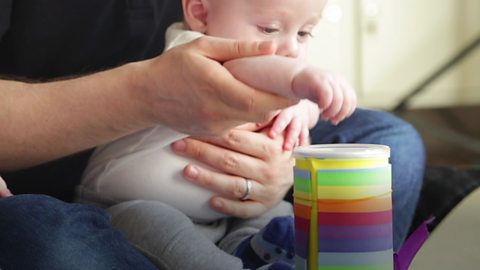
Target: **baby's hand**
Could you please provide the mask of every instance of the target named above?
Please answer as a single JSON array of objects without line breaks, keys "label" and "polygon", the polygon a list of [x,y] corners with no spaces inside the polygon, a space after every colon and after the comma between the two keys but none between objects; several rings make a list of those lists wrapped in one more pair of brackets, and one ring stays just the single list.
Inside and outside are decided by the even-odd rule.
[{"label": "baby's hand", "polygon": [[12,196],[12,193],[10,191],[7,187],[6,182],[2,179],[4,178],[0,177],[0,198]]},{"label": "baby's hand", "polygon": [[274,138],[279,134],[284,132],[285,140],[284,138],[283,149],[286,151],[291,151],[297,144],[301,146],[307,145],[310,143],[309,136],[309,129],[318,121],[319,111],[317,106],[313,103],[307,100],[302,100],[296,105],[292,106],[280,111],[276,116],[272,122],[272,124],[268,132],[268,137]]},{"label": "baby's hand", "polygon": [[299,97],[309,99],[317,103],[321,111],[321,119],[328,121],[335,125],[351,115],[355,110],[357,103],[357,99],[355,91],[345,79],[339,75],[334,73],[323,71],[317,68],[309,66],[300,71],[294,78],[292,84],[292,88],[295,94]]}]

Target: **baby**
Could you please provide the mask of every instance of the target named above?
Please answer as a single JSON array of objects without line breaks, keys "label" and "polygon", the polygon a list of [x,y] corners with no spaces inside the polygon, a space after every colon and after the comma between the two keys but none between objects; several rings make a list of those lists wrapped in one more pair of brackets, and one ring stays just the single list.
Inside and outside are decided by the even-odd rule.
[{"label": "baby", "polygon": [[[308,143],[308,129],[314,126],[319,116],[319,108],[322,112],[322,118],[336,124],[352,113],[355,107],[355,93],[346,82],[334,74],[323,72],[314,67],[307,65],[305,59],[308,41],[314,27],[317,23],[325,1],[298,1],[294,4],[287,1],[255,1],[255,4],[248,1],[238,1],[209,0],[205,1],[184,1],[185,24],[179,23],[172,26],[167,33],[167,50],[201,36],[203,34],[229,38],[253,40],[271,40],[277,47],[276,55],[247,58],[231,61],[224,64],[238,79],[257,88],[302,100],[296,105],[281,111],[272,122],[268,134],[272,137],[285,132],[285,150],[291,150],[295,144],[304,145]],[[208,201],[214,194],[183,179],[182,170],[186,164],[194,162],[175,155],[170,150],[171,143],[187,136],[163,126],[158,126],[123,138],[99,148],[94,153],[84,174],[81,189],[87,193],[95,193],[112,202],[139,199],[160,200],[174,206],[195,220],[202,221],[210,221],[223,216],[209,207]],[[287,6],[293,6],[290,12],[286,12]],[[189,198],[188,202],[181,198]]]},{"label": "baby", "polygon": [[[269,40],[276,46],[275,55],[260,56],[233,60],[223,64],[237,79],[256,88],[299,100],[298,104],[280,111],[267,127],[266,133],[273,138],[281,134],[285,137],[283,146],[285,151],[292,151],[295,145],[305,145],[309,143],[309,129],[315,125],[320,117],[336,124],[353,113],[356,105],[356,96],[354,90],[338,75],[320,70],[306,63],[307,45],[327,0],[183,0],[184,22],[172,25],[167,32],[166,50],[205,35],[244,40]],[[224,215],[211,209],[208,202],[214,193],[193,184],[183,178],[182,171],[187,164],[196,162],[176,155],[170,149],[170,143],[188,136],[162,126],[157,126],[125,137],[96,149],[89,162],[78,190],[79,200],[108,207],[124,201],[137,200],[149,200],[160,201],[176,208],[189,217],[195,223],[205,227],[215,221],[216,226],[225,219]],[[282,201],[276,209],[275,215],[292,216],[291,206]],[[256,269],[256,265],[245,265]],[[293,242],[284,244],[292,247]],[[286,260],[291,262],[291,256]],[[211,241],[218,242],[217,238]]]}]

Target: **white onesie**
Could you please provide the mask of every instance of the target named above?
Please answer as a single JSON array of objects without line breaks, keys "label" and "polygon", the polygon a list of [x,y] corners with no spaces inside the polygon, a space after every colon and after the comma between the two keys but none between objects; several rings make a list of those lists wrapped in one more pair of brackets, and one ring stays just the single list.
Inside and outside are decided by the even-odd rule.
[{"label": "white onesie", "polygon": [[[173,153],[170,148],[171,143],[188,136],[164,126],[157,126],[119,139],[111,143],[99,147],[95,150],[83,175],[80,189],[97,194],[108,200],[117,202],[140,199],[145,200],[158,200],[166,203],[178,209],[197,222],[206,222],[215,220],[225,216],[211,209],[207,202],[215,193],[191,183],[182,177],[182,170],[187,164],[197,162],[179,156]],[[201,33],[184,30],[182,23],[176,23],[169,27],[166,34],[166,50],[191,41],[203,35]]]}]

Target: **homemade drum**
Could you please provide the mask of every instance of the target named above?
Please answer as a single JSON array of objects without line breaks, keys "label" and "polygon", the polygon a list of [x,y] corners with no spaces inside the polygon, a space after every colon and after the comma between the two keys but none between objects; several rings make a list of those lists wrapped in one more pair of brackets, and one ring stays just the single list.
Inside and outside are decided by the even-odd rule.
[{"label": "homemade drum", "polygon": [[391,197],[391,167],[389,163],[390,150],[388,146],[367,144],[333,144],[299,147],[295,152],[296,164],[294,170],[295,249],[296,254],[295,261],[297,270],[393,270],[392,202]]}]

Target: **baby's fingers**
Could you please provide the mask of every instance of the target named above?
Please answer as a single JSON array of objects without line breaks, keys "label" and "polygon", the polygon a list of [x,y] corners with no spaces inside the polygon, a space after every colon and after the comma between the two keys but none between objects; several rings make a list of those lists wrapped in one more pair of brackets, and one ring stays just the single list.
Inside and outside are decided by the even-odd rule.
[{"label": "baby's fingers", "polygon": [[357,99],[356,94],[353,88],[348,84],[344,82],[341,82],[340,84],[342,92],[343,92],[343,103],[341,107],[341,110],[335,115],[330,118],[330,122],[335,125],[342,121],[353,113],[356,107],[357,103]]},{"label": "baby's fingers", "polygon": [[334,117],[342,110],[344,101],[344,94],[341,85],[336,81],[330,81],[330,86],[332,90],[333,96],[332,101],[329,107],[328,107],[322,112],[322,116],[321,116],[323,120],[330,120]]},{"label": "baby's fingers", "polygon": [[304,125],[301,130],[299,138],[299,146],[306,146],[310,144],[309,131],[308,126],[306,125]]},{"label": "baby's fingers", "polygon": [[289,125],[285,135],[285,138],[283,148],[286,151],[292,151],[297,142],[299,137],[302,130],[302,121],[297,118],[293,118]]},{"label": "baby's fingers", "polygon": [[268,133],[268,136],[273,139],[279,134],[283,133],[286,128],[292,120],[293,116],[293,114],[287,109],[285,109],[278,114],[274,120],[272,125]]}]

